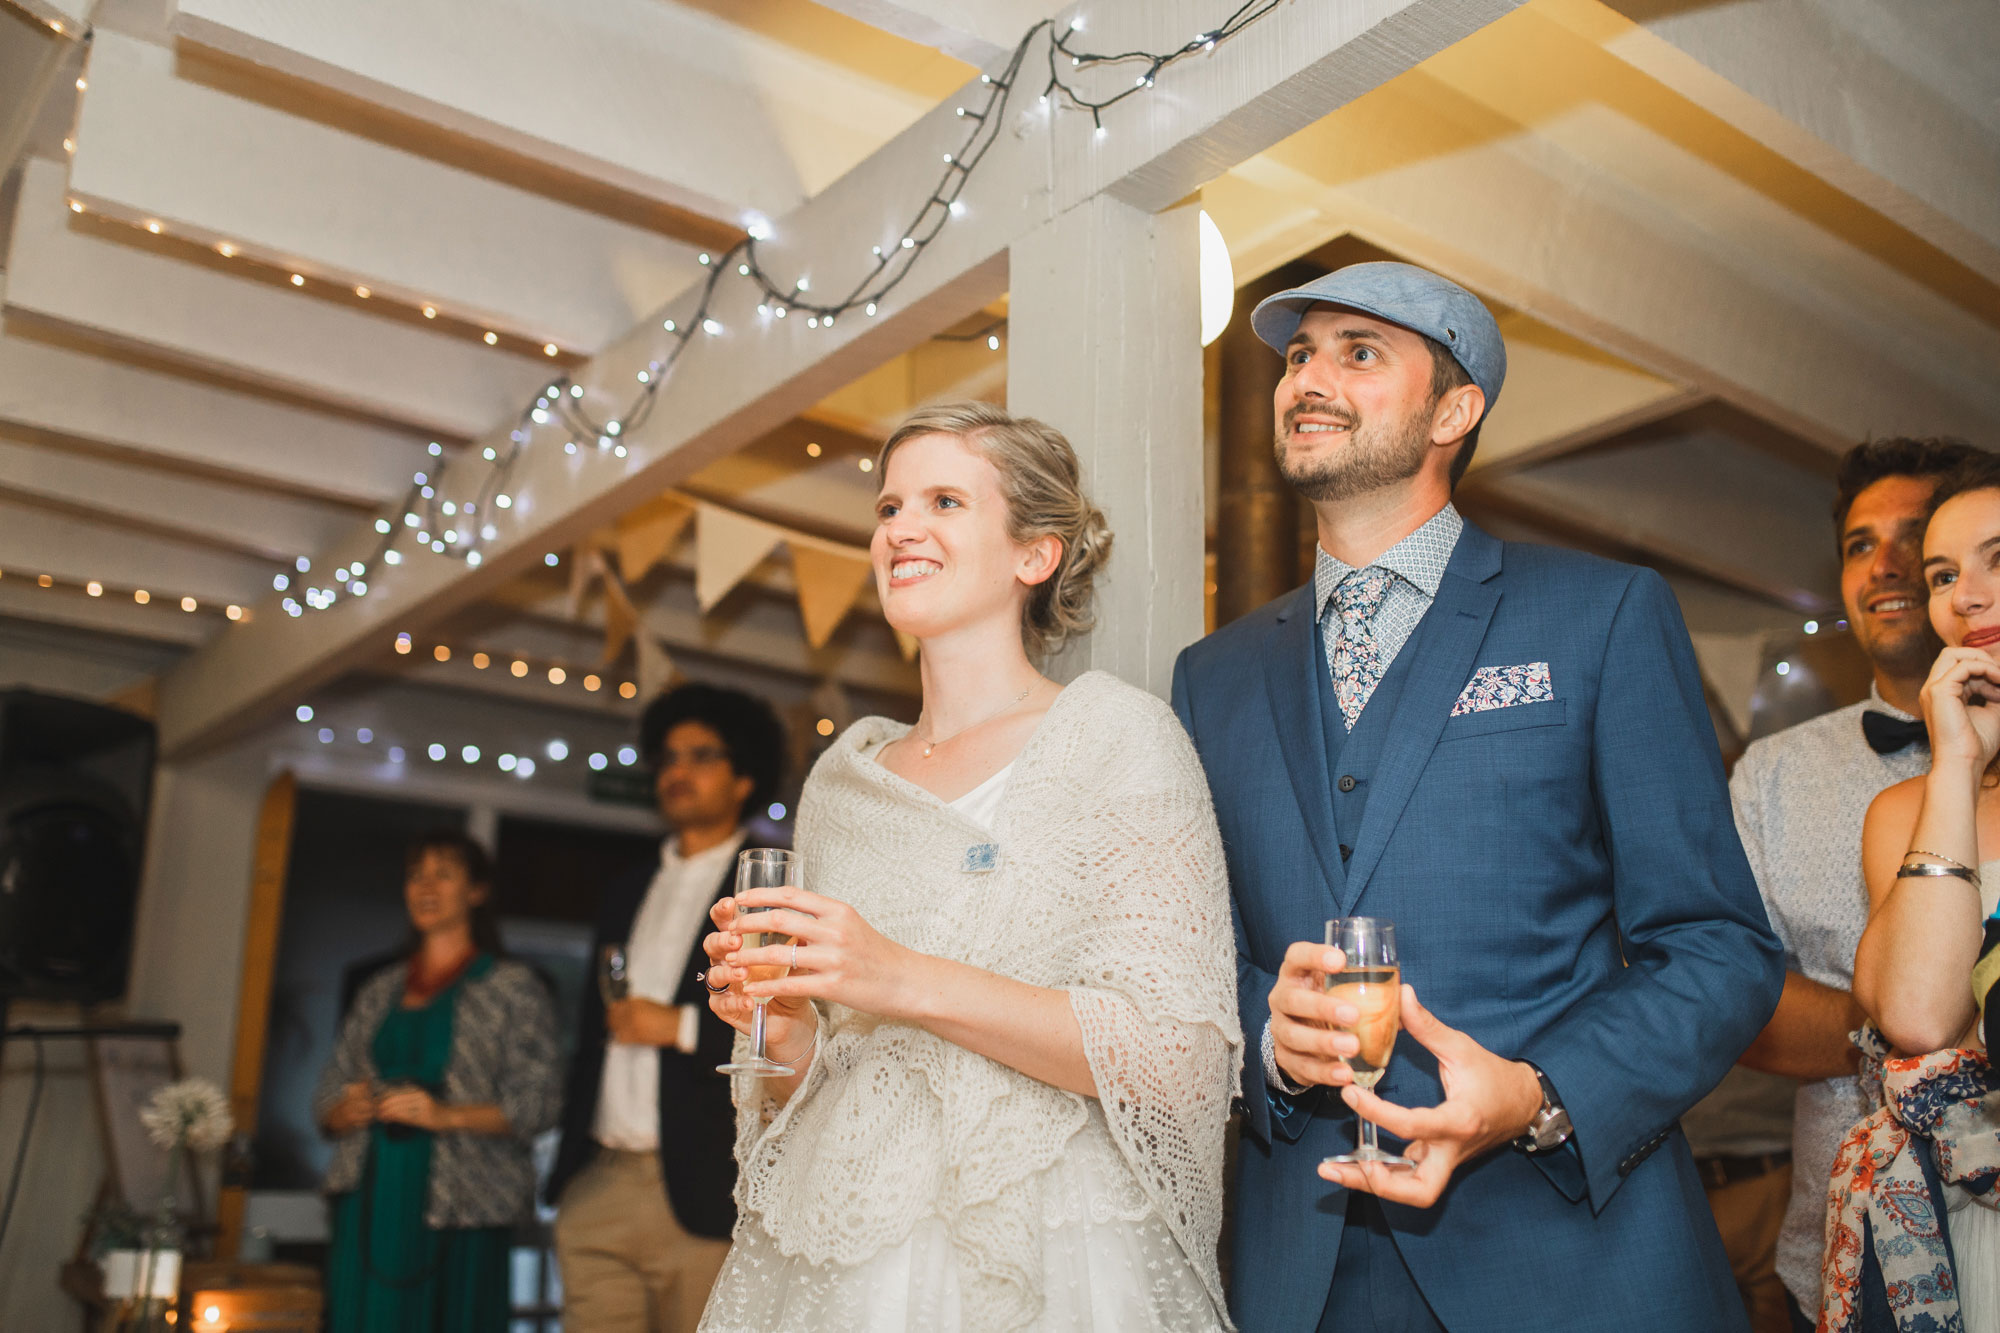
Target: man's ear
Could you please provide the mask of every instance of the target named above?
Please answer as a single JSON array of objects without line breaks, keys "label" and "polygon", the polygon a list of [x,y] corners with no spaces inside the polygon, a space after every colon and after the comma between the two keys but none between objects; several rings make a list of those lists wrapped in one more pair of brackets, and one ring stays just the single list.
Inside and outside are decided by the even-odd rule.
[{"label": "man's ear", "polygon": [[1456,447],[1483,419],[1486,401],[1483,391],[1475,384],[1466,384],[1449,391],[1440,398],[1433,415],[1431,439],[1434,445]]}]

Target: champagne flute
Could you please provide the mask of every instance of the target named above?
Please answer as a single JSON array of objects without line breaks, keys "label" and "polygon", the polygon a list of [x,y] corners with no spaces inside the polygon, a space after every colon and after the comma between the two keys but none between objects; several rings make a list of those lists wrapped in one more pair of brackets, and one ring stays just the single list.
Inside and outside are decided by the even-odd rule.
[{"label": "champagne flute", "polygon": [[613,1004],[628,997],[631,991],[626,947],[623,943],[604,944],[599,954],[597,979],[602,1000],[607,1009]]},{"label": "champagne flute", "polygon": [[[1352,1030],[1360,1045],[1356,1055],[1347,1059],[1356,1086],[1371,1090],[1387,1070],[1400,1026],[1400,970],[1393,923],[1383,919],[1355,917],[1327,921],[1325,931],[1326,944],[1342,949],[1346,963],[1342,971],[1325,975],[1324,988],[1328,995],[1359,1010],[1359,1021]],[[1357,1113],[1358,1143],[1355,1150],[1325,1159],[1334,1164],[1376,1163],[1387,1166],[1412,1167],[1416,1164],[1404,1156],[1381,1150],[1377,1141],[1377,1126]]]},{"label": "champagne flute", "polygon": [[[753,889],[799,884],[802,877],[803,860],[795,851],[752,847],[739,853],[735,893],[738,898]],[[769,1059],[766,1050],[766,1007],[770,997],[750,997],[753,1007],[751,1037],[752,1051],[746,1059],[718,1066],[718,1072],[763,1077],[782,1077],[796,1074],[796,1067]],[[736,930],[742,937],[744,951],[789,943],[793,938],[787,933],[758,929],[755,918],[776,908],[746,908],[738,904]],[[761,982],[781,979],[789,974],[789,964],[760,964],[747,967],[748,980]]]}]

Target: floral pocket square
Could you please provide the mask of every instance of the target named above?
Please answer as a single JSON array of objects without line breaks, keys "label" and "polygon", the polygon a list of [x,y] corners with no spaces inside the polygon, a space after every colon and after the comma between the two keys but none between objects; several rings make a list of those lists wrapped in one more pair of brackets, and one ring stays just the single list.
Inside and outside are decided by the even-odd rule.
[{"label": "floral pocket square", "polygon": [[1518,665],[1478,667],[1450,711],[1453,717],[1471,713],[1553,700],[1549,663],[1535,662]]}]

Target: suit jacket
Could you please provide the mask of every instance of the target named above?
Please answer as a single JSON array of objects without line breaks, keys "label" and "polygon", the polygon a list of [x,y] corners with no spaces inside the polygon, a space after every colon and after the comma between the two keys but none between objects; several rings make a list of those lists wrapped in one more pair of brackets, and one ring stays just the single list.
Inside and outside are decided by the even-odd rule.
[{"label": "suit jacket", "polygon": [[[1738,839],[1695,662],[1674,598],[1657,574],[1566,551],[1502,542],[1467,524],[1430,608],[1391,668],[1397,687],[1370,700],[1380,747],[1357,776],[1325,720],[1320,681],[1326,670],[1308,585],[1186,649],[1176,667],[1173,701],[1206,766],[1228,857],[1237,934],[1245,1112],[1235,1224],[1232,1309],[1245,1330],[1312,1328],[1327,1297],[1345,1213],[1345,1192],[1314,1174],[1321,1159],[1352,1144],[1354,1114],[1317,1089],[1296,1100],[1268,1090],[1258,1050],[1275,976],[1289,943],[1322,940],[1327,918],[1365,914],[1395,921],[1405,977],[1431,1011],[1499,1055],[1534,1062],[1550,1079],[1575,1126],[1571,1144],[1535,1158],[1507,1146],[1464,1166],[1431,1210],[1384,1204],[1393,1237],[1423,1294],[1448,1328],[1488,1331],[1607,1327],[1624,1312],[1631,1327],[1699,1333],[1742,1327],[1744,1315],[1677,1117],[1714,1086],[1775,1010],[1783,962]],[[1478,668],[1543,664],[1553,698],[1451,715]],[[1434,1058],[1404,1034],[1378,1093],[1402,1105],[1429,1106],[1443,1099]],[[1336,802],[1358,792],[1366,799],[1343,847]]]},{"label": "suit jacket", "polygon": [[[659,1152],[667,1200],[681,1226],[695,1235],[726,1240],[735,1222],[735,1120],[729,1079],[715,1070],[730,1059],[735,1032],[708,1010],[706,989],[696,974],[706,969],[706,957],[697,940],[671,1003],[696,1005],[701,1012],[695,1053],[664,1046],[659,1052]],[[565,1187],[598,1152],[594,1129],[608,1035],[603,1002],[594,976],[582,999],[579,1035],[569,1081],[558,1154],[546,1191],[550,1201],[557,1204]],[[657,871],[657,867],[619,879],[604,893],[593,938],[593,963],[604,945],[628,940],[636,916]],[[734,890],[735,866],[733,860],[712,897],[718,900]]]}]

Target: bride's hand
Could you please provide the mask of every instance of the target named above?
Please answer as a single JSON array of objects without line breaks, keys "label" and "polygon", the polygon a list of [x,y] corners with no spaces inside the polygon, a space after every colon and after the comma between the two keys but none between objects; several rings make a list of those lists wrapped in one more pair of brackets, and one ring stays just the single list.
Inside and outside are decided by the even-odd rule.
[{"label": "bride's hand", "polygon": [[[750,1034],[754,1005],[743,993],[748,971],[725,960],[743,945],[737,926],[736,901],[726,896],[711,908],[710,917],[717,930],[705,936],[701,944],[710,964],[703,983],[710,988],[708,1000],[710,1011],[739,1032]],[[810,1043],[818,1019],[807,999],[782,999],[769,1002],[766,1011],[766,1045],[773,1058],[785,1058]],[[727,989],[718,993],[711,988],[726,985]]]},{"label": "bride's hand", "polygon": [[908,1007],[908,995],[920,956],[883,936],[847,903],[788,886],[750,890],[735,901],[744,907],[775,907],[757,924],[764,929],[791,935],[798,947],[788,944],[739,951],[727,959],[735,965],[791,965],[791,971],[783,979],[749,983],[748,994],[773,996],[772,1005],[818,998],[881,1017],[904,1017]]},{"label": "bride's hand", "polygon": [[2000,750],[2000,665],[1982,649],[1947,646],[1939,656],[1920,694],[1921,706],[1930,735],[1934,768],[1959,760],[1982,772]]}]

